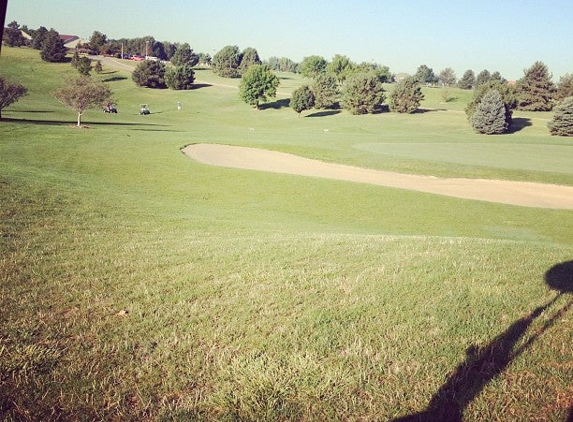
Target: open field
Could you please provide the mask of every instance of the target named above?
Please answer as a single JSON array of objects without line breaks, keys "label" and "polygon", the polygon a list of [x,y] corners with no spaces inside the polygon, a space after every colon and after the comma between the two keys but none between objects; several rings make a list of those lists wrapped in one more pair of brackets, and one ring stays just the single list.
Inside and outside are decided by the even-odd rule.
[{"label": "open field", "polygon": [[[427,176],[514,180],[573,186],[573,145],[571,139],[550,137],[545,125],[551,113],[516,113],[518,129],[505,136],[474,135],[462,111],[471,93],[452,90],[453,101],[443,104],[440,89],[425,89],[424,114],[352,116],[343,111],[311,111],[298,118],[281,96],[258,112],[239,100],[235,80],[221,80],[205,69],[197,72],[200,88],[187,92],[136,89],[127,71],[104,67],[104,74],[92,77],[107,80],[117,96],[119,115],[89,112],[82,119],[89,129],[73,129],[77,116],[57,103],[49,94],[77,71],[67,64],[42,64],[36,51],[2,48],[0,73],[28,86],[29,95],[3,111],[0,138],[0,414],[6,420],[250,420],[255,421],[394,420],[410,416],[421,420],[514,421],[565,421],[573,408],[572,309],[573,211],[513,206],[350,182],[209,166],[184,157],[180,149],[192,143],[215,143],[262,148],[338,164]],[[305,82],[298,75],[281,74],[280,92],[287,92]],[[139,104],[149,104],[152,115],[139,116]]]}]

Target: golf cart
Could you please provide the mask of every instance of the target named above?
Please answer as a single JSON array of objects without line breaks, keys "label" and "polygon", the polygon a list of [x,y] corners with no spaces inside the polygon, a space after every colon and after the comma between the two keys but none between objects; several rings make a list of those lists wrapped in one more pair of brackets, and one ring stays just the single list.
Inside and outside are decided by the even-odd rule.
[{"label": "golf cart", "polygon": [[150,114],[150,110],[148,108],[146,104],[142,104],[140,110],[140,115],[146,115]]},{"label": "golf cart", "polygon": [[108,103],[103,108],[104,113],[112,113],[117,114],[117,109],[114,104]]}]

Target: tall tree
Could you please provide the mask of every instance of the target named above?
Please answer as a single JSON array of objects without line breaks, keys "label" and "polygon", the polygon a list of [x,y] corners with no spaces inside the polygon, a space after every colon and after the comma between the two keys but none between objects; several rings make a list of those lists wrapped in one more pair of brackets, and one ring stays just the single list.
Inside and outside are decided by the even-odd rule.
[{"label": "tall tree", "polygon": [[491,79],[491,74],[487,69],[483,69],[476,77],[475,83],[475,87],[477,87],[486,83]]},{"label": "tall tree", "polygon": [[443,86],[454,86],[456,83],[457,79],[454,70],[450,67],[448,67],[439,72],[437,79],[438,77],[438,82]]},{"label": "tall tree", "polygon": [[424,64],[420,66],[419,66],[414,76],[415,79],[419,82],[423,84],[433,84],[437,82],[437,79],[432,68],[430,68],[426,65]]},{"label": "tall tree", "polygon": [[566,98],[573,96],[573,74],[564,74],[560,79],[556,89],[555,98],[556,100],[561,101]]},{"label": "tall tree", "polygon": [[547,111],[552,109],[552,100],[555,89],[555,87],[551,79],[552,77],[546,65],[542,61],[537,61],[529,68],[524,71],[524,76],[516,82],[516,93],[519,110],[536,111]]},{"label": "tall tree", "polygon": [[390,97],[390,110],[402,113],[413,113],[418,109],[424,97],[423,93],[422,93],[420,84],[415,77],[410,77],[402,80],[396,85]]},{"label": "tall tree", "polygon": [[16,102],[23,96],[27,94],[27,89],[22,85],[8,82],[6,79],[0,76],[0,121],[2,118],[2,110],[12,104]]},{"label": "tall tree", "polygon": [[308,85],[303,85],[292,92],[290,100],[290,105],[293,110],[298,113],[299,118],[303,111],[312,109],[314,106],[314,95],[311,89]]},{"label": "tall tree", "polygon": [[249,67],[247,71],[243,75],[240,84],[240,97],[247,103],[254,106],[258,109],[261,101],[266,102],[269,97],[275,97],[277,88],[279,84],[279,80],[278,78],[267,65],[255,64]]},{"label": "tall tree", "polygon": [[42,45],[42,49],[40,53],[42,60],[49,62],[61,62],[65,61],[67,52],[63,42],[60,37],[58,32],[52,29],[48,33]]},{"label": "tall tree", "polygon": [[239,70],[241,74],[245,73],[251,65],[258,64],[258,65],[262,64],[260,58],[256,49],[251,47],[247,47],[241,54],[241,62],[239,66]]},{"label": "tall tree", "polygon": [[458,88],[467,90],[472,89],[475,85],[475,75],[473,71],[474,70],[469,69],[464,72],[464,73],[462,77],[458,82]]},{"label": "tall tree", "polygon": [[331,62],[326,65],[326,71],[334,74],[339,84],[343,84],[346,79],[354,72],[355,65],[347,56],[336,54],[333,58]]},{"label": "tall tree", "polygon": [[505,118],[505,107],[500,93],[496,89],[491,89],[487,91],[482,100],[478,105],[475,112],[471,117],[470,122],[475,131],[482,134],[500,134],[506,132],[508,128]]},{"label": "tall tree", "polygon": [[100,53],[107,42],[107,36],[104,34],[98,31],[94,31],[91,37],[90,38],[89,44],[91,49],[95,52]]},{"label": "tall tree", "polygon": [[32,39],[32,45],[31,43],[32,48],[36,49],[37,50],[41,50],[44,42],[47,37],[49,31],[44,27],[42,26],[37,29]]},{"label": "tall tree", "polygon": [[554,116],[552,120],[548,124],[549,131],[552,135],[563,136],[573,136],[573,96],[564,99],[555,109]]},{"label": "tall tree", "polygon": [[315,98],[315,107],[319,109],[330,108],[336,104],[339,93],[336,77],[329,73],[322,73],[317,75],[312,84],[311,88]]},{"label": "tall tree", "polygon": [[239,67],[241,62],[241,54],[238,46],[234,46],[228,45],[215,54],[212,61],[213,71],[220,76],[230,78],[236,78],[240,77]]},{"label": "tall tree", "polygon": [[11,21],[7,26],[7,28],[5,28],[2,40],[4,42],[10,47],[17,47],[25,45],[25,40],[20,29],[20,25],[15,21]]},{"label": "tall tree", "polygon": [[384,88],[377,75],[371,71],[367,73],[358,73],[351,76],[347,81],[342,92],[343,107],[353,114],[361,114],[374,113],[380,111],[383,103],[385,99]]},{"label": "tall tree", "polygon": [[303,76],[310,78],[315,78],[319,75],[325,72],[327,65],[327,61],[321,56],[316,55],[312,55],[304,58],[300,65],[300,69]]},{"label": "tall tree", "polygon": [[81,128],[81,118],[87,110],[101,107],[104,104],[112,102],[112,93],[109,87],[105,84],[101,82],[95,81],[88,77],[84,76],[80,76],[79,78],[71,80],[64,86],[54,93],[55,98],[63,104],[77,112],[77,126]]},{"label": "tall tree", "polygon": [[195,66],[199,61],[199,55],[195,54],[188,43],[184,43],[178,47],[171,59],[171,63],[176,66],[182,66],[187,65],[191,67]]},{"label": "tall tree", "polygon": [[164,64],[158,61],[144,60],[139,63],[132,73],[132,79],[138,86],[161,89],[166,88],[165,77],[165,71],[166,69]]}]

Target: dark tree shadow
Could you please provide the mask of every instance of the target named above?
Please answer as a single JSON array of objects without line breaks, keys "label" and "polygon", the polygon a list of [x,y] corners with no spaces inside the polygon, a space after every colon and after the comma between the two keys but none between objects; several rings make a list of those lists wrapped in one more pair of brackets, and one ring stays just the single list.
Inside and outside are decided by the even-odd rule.
[{"label": "dark tree shadow", "polygon": [[200,89],[210,87],[212,87],[212,85],[207,83],[196,83],[198,84],[193,84],[193,88],[191,89]]},{"label": "dark tree shadow", "polygon": [[114,82],[118,81],[127,80],[128,78],[124,76],[115,76],[113,77],[107,78],[102,81],[105,82]]},{"label": "dark tree shadow", "polygon": [[573,297],[551,317],[525,342],[516,349],[516,344],[524,335],[535,319],[550,307],[563,295],[573,293],[573,261],[555,265],[545,274],[545,280],[549,287],[559,292],[557,296],[544,305],[537,308],[528,315],[518,320],[484,347],[471,345],[466,352],[466,358],[448,377],[446,381],[433,396],[425,410],[419,413],[398,418],[393,422],[462,422],[464,410],[486,386],[489,382],[502,373],[512,362],[529,348],[538,338],[567,312],[573,305]]},{"label": "dark tree shadow", "polygon": [[287,99],[282,99],[272,102],[259,105],[259,109],[261,110],[272,109],[279,109],[286,108],[290,106],[290,98],[285,98]]},{"label": "dark tree shadow", "polygon": [[447,109],[441,108],[440,109],[436,108],[418,108],[418,109],[411,113],[412,114],[424,114],[432,112],[447,111]]},{"label": "dark tree shadow", "polygon": [[527,127],[532,126],[531,119],[527,118],[513,118],[510,126],[507,133],[512,134],[512,133],[516,133],[522,130]]},{"label": "dark tree shadow", "polygon": [[[55,121],[51,120],[29,119],[23,119],[5,118],[3,117],[1,121],[11,122],[16,123],[34,125],[61,126],[71,125],[76,126],[77,124],[77,120],[61,120]],[[100,122],[102,121],[95,122],[87,120],[82,120],[82,125],[101,126],[128,126],[139,127],[143,126],[156,127],[165,127],[169,125],[153,123],[139,123],[113,122]]]},{"label": "dark tree shadow", "polygon": [[341,111],[339,110],[323,110],[325,111],[321,111],[310,114],[304,117],[312,118],[319,117],[326,117],[336,115],[341,113]]}]

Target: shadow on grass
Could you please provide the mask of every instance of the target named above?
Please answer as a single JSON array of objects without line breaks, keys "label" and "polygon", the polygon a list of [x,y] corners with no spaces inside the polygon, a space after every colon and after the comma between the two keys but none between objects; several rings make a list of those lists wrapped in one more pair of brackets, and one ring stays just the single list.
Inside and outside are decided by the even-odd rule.
[{"label": "shadow on grass", "polygon": [[336,115],[341,113],[341,110],[323,110],[325,111],[321,111],[310,114],[304,117],[310,118],[321,117],[326,117]]},{"label": "shadow on grass", "polygon": [[418,109],[411,113],[412,114],[423,114],[432,112],[447,111],[447,109],[443,108],[418,108]]},{"label": "shadow on grass", "polygon": [[193,89],[200,89],[210,87],[214,86],[212,84],[204,83],[196,83],[198,84],[193,84]]},{"label": "shadow on grass", "polygon": [[481,347],[473,345],[466,350],[466,359],[448,377],[446,381],[433,396],[425,410],[419,413],[398,418],[393,422],[463,422],[463,412],[487,385],[490,381],[499,375],[518,357],[523,353],[545,332],[554,324],[561,319],[564,315],[573,305],[573,298],[569,298],[568,302],[552,316],[519,347],[515,349],[516,345],[536,319],[563,295],[573,293],[573,260],[556,265],[545,273],[545,281],[551,289],[558,291],[557,296],[544,305],[537,308],[528,315],[516,321],[502,333],[485,346]]},{"label": "shadow on grass", "polygon": [[102,81],[105,82],[114,82],[118,81],[127,80],[128,78],[124,76],[115,76],[113,77],[107,78]]},{"label": "shadow on grass", "polygon": [[259,110],[274,109],[279,109],[286,108],[290,106],[290,98],[285,98],[287,99],[281,99],[273,102],[262,104],[259,106]]},{"label": "shadow on grass", "polygon": [[527,127],[532,126],[531,119],[527,118],[513,118],[510,126],[507,133],[512,134],[512,133],[516,133],[522,130]]},{"label": "shadow on grass", "polygon": [[[4,122],[9,122],[25,124],[36,125],[61,126],[70,125],[77,126],[77,120],[71,120],[67,121],[63,120],[53,121],[54,120],[26,119],[19,119],[7,118],[3,117],[1,121]],[[143,126],[160,127],[164,126],[165,127],[169,125],[153,123],[136,123],[114,122],[98,122],[82,121],[82,126],[90,125],[95,126],[132,126],[136,127]]]}]

